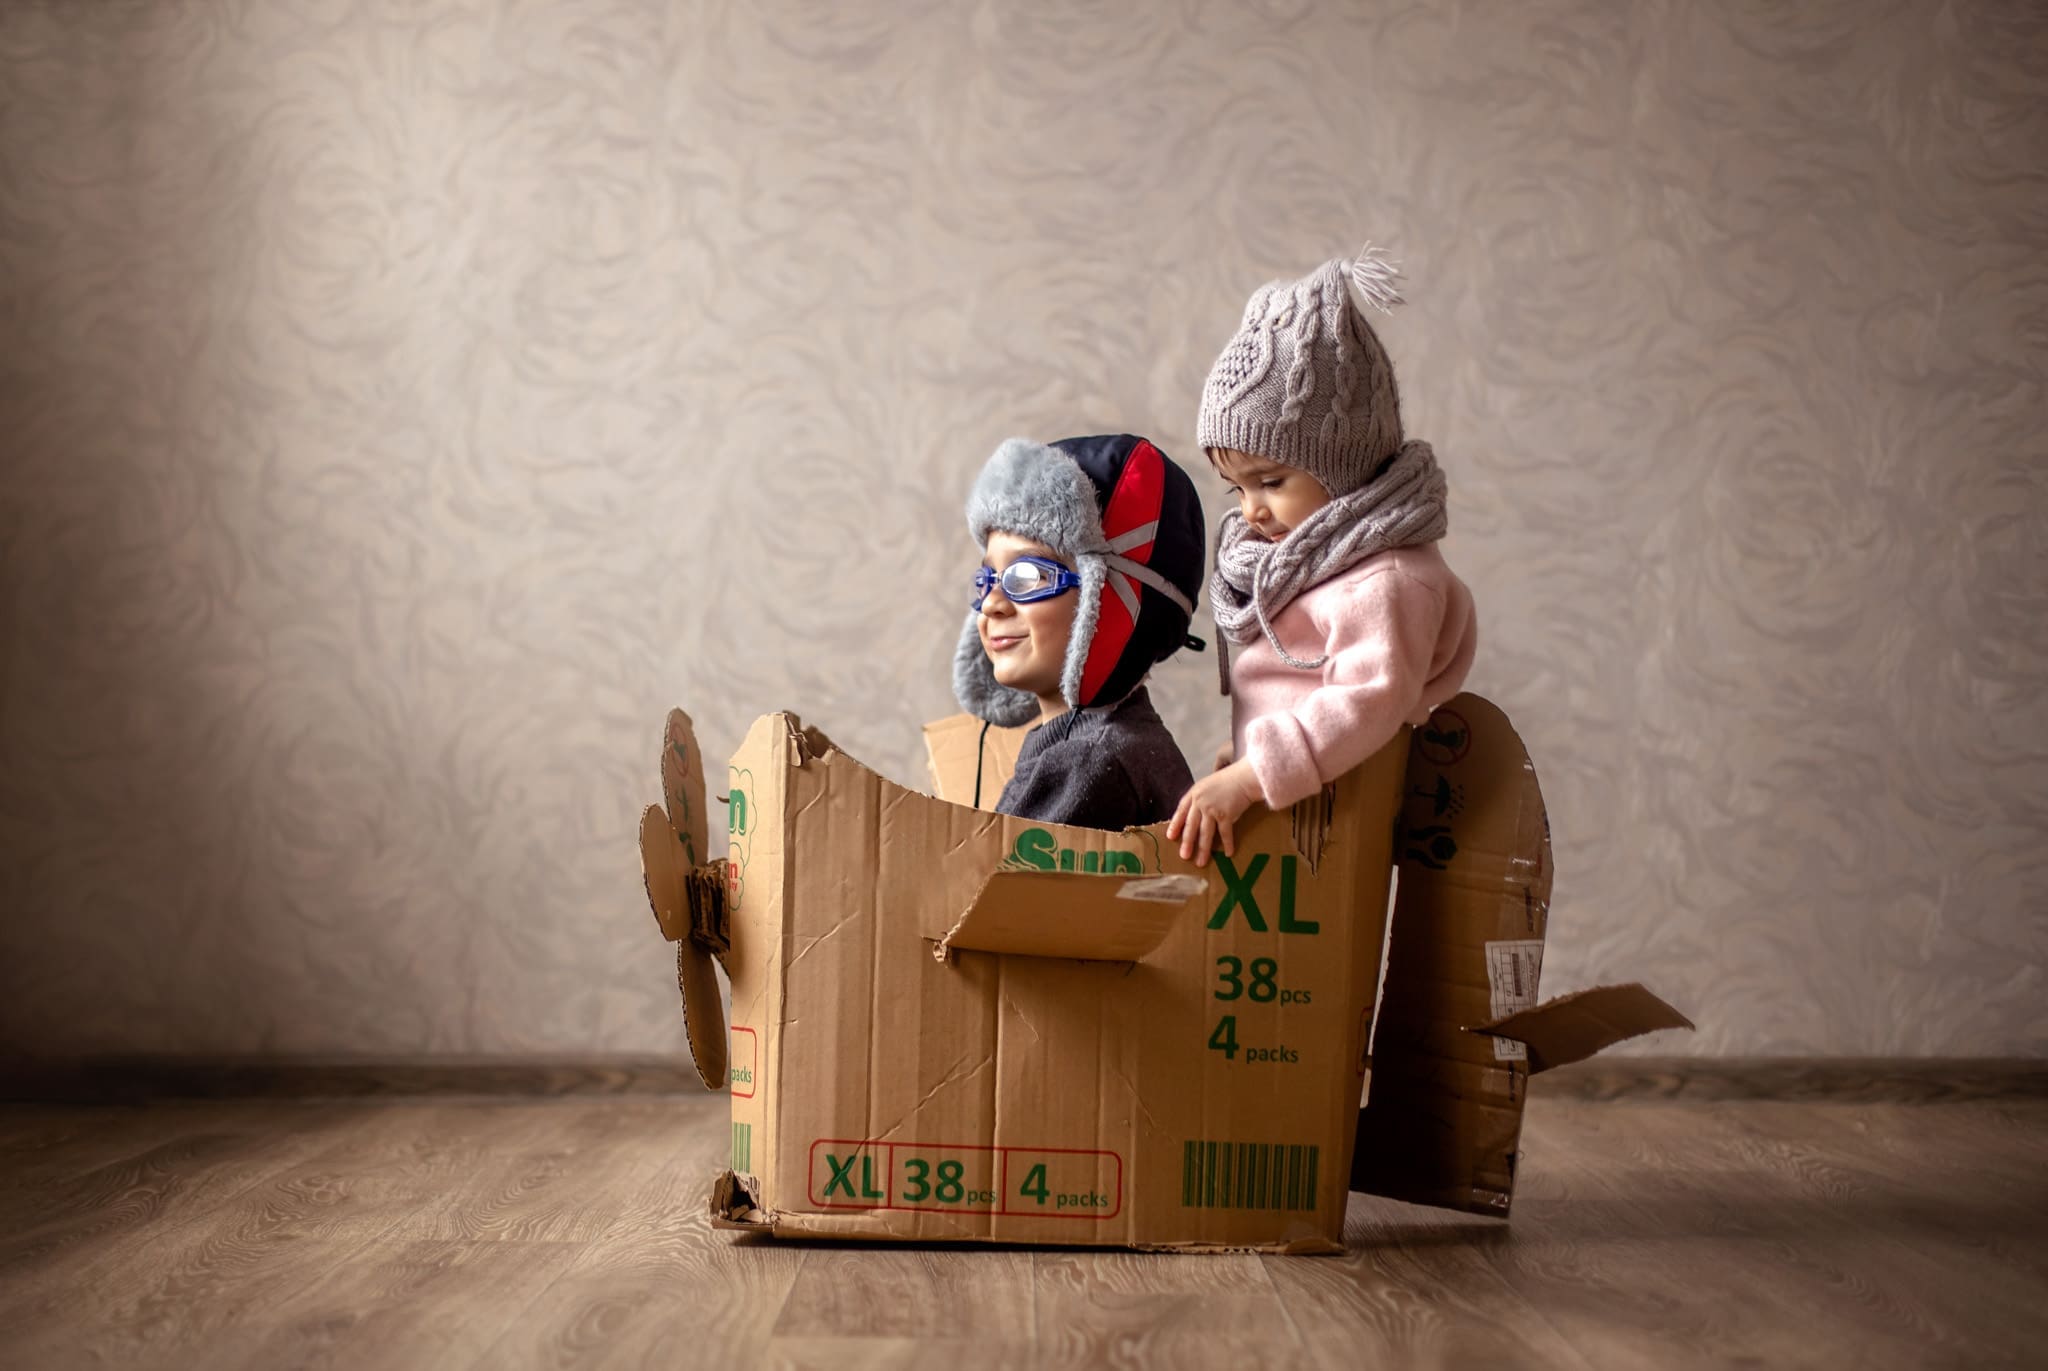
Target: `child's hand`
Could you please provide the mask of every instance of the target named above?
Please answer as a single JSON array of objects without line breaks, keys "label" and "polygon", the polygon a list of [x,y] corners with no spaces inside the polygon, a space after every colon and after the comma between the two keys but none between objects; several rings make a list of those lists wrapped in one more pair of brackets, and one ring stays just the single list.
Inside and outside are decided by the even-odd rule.
[{"label": "child's hand", "polygon": [[1231,764],[1234,758],[1234,745],[1227,741],[1218,748],[1215,759],[1214,769],[1219,771]]},{"label": "child's hand", "polygon": [[1180,856],[1200,867],[1207,864],[1212,848],[1220,848],[1224,855],[1235,856],[1234,823],[1263,794],[1249,762],[1233,762],[1196,782],[1180,801],[1166,829],[1167,840],[1180,842]]}]

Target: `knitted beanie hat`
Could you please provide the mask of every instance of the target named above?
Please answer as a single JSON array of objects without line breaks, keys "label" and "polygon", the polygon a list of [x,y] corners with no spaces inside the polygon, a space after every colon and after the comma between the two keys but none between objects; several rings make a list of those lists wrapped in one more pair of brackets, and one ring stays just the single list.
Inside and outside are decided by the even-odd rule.
[{"label": "knitted beanie hat", "polygon": [[[1115,704],[1135,690],[1152,667],[1185,645],[1200,646],[1188,633],[1206,562],[1205,527],[1197,493],[1190,477],[1149,441],[1131,434],[1065,439],[1048,446],[1017,437],[1002,443],[981,471],[966,506],[969,531],[984,550],[991,531],[1005,531],[1043,543],[1082,578],[1061,679],[1061,694],[1071,709]],[[953,670],[956,695],[965,709],[1002,727],[1029,723],[1040,713],[1035,696],[1000,684],[978,634],[979,610],[969,610],[956,651]]]},{"label": "knitted beanie hat", "polygon": [[1299,280],[1270,282],[1258,288],[1248,302],[1239,328],[1214,365],[1203,390],[1196,437],[1203,449],[1232,448],[1309,472],[1336,498],[1360,487],[1403,443],[1395,370],[1364,313],[1369,307],[1386,312],[1402,301],[1395,284],[1399,270],[1369,243],[1356,258],[1329,260]]}]

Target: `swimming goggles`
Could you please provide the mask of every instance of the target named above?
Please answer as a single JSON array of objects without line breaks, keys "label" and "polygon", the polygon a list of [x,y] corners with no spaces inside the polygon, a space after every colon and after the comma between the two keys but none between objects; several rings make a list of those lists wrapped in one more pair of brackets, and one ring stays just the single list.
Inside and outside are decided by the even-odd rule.
[{"label": "swimming goggles", "polygon": [[1016,604],[1025,604],[1055,597],[1080,586],[1083,582],[1077,573],[1050,559],[1027,555],[1016,560],[999,573],[984,564],[975,574],[975,593],[970,605],[979,611],[991,589],[1000,586],[1006,598]]}]

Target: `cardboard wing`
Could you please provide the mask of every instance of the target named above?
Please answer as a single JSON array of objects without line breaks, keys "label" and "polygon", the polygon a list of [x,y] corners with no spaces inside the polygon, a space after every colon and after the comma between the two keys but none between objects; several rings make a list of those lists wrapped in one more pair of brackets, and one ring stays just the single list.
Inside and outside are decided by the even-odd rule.
[{"label": "cardboard wing", "polygon": [[645,888],[663,936],[677,944],[677,977],[693,1060],[707,1089],[724,1089],[727,1083],[728,1043],[714,959],[726,951],[728,934],[724,925],[726,864],[707,860],[708,820],[701,757],[690,718],[676,708],[667,716],[660,765],[665,806],[648,806],[643,813],[639,836]]},{"label": "cardboard wing", "polygon": [[1553,874],[1548,823],[1540,787],[1525,747],[1501,710],[1479,696],[1464,693],[1437,711],[1411,738],[1384,991],[1374,1035],[1369,1090],[1353,1155],[1352,1189],[1442,1207],[1506,1216],[1511,1205],[1519,1135],[1530,1075],[1660,1027],[1692,1027],[1684,1017],[1640,985],[1604,987],[1536,1004]]}]

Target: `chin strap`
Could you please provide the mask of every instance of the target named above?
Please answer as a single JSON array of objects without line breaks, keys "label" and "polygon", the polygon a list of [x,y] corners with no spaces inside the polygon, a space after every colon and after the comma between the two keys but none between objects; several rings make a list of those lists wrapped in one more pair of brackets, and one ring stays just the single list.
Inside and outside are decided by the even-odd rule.
[{"label": "chin strap", "polygon": [[986,737],[993,721],[985,719],[979,735],[977,747],[977,764],[974,793],[973,807],[979,809],[981,800]]}]

